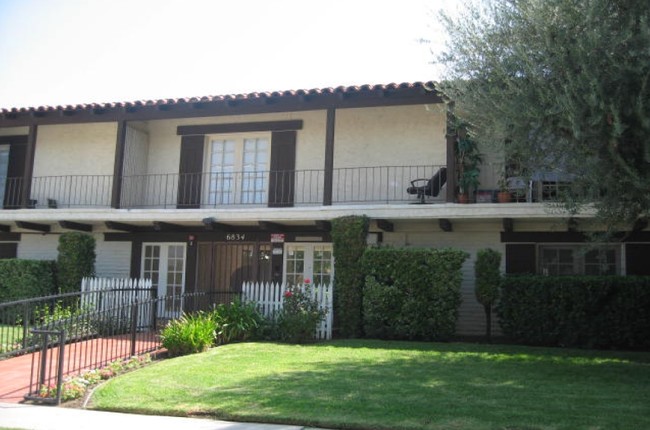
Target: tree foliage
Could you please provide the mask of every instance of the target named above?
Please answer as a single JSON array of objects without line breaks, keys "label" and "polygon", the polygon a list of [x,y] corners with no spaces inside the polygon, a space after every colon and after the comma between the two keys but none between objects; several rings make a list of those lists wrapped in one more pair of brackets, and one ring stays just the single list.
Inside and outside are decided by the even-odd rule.
[{"label": "tree foliage", "polygon": [[442,16],[451,40],[440,59],[448,73],[439,88],[455,103],[455,113],[470,123],[477,139],[484,144],[501,145],[509,161],[517,161],[523,175],[537,172],[562,170],[571,174],[572,185],[562,198],[567,210],[575,212],[587,203],[594,203],[598,217],[609,227],[620,227],[621,222],[632,223],[647,214],[650,207],[650,6],[646,0],[486,0],[469,4],[464,15],[454,19]]}]

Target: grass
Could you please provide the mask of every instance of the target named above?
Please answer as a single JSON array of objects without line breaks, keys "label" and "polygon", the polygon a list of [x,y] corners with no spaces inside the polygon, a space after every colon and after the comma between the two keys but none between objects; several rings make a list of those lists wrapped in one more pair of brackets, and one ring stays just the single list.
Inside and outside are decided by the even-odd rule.
[{"label": "grass", "polygon": [[6,325],[0,324],[0,353],[9,351],[15,349],[17,349],[13,346],[21,342],[23,334],[23,327],[21,326]]},{"label": "grass", "polygon": [[440,344],[349,340],[303,346],[266,343],[244,343],[221,346],[204,353],[162,361],[146,368],[114,379],[97,389],[91,404],[96,409],[175,415],[206,415],[232,420],[289,423],[335,428],[374,429],[629,429],[650,428],[650,354],[463,344]]}]

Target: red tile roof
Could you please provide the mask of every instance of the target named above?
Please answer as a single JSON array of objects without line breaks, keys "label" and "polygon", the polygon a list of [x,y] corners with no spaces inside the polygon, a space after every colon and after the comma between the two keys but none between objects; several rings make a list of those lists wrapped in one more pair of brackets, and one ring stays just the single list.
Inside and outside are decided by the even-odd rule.
[{"label": "red tile roof", "polygon": [[413,83],[395,83],[374,85],[346,86],[266,92],[255,92],[244,94],[238,94],[211,96],[130,101],[125,102],[95,103],[68,105],[46,106],[20,108],[0,109],[0,114],[45,113],[59,111],[77,111],[111,109],[122,107],[126,108],[146,106],[167,106],[197,103],[221,102],[276,98],[299,96],[304,96],[336,94],[341,94],[345,95],[364,92],[385,91],[404,89],[422,88],[427,91],[435,92],[434,82],[415,82]]}]

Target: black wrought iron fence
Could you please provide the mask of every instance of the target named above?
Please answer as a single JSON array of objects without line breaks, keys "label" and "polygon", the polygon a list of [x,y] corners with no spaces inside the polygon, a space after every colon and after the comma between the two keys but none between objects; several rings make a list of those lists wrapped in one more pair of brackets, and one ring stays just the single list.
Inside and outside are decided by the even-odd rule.
[{"label": "black wrought iron fence", "polygon": [[18,354],[32,353],[32,368],[27,399],[59,403],[63,377],[78,374],[86,370],[99,369],[114,361],[156,350],[161,347],[159,333],[168,321],[186,313],[212,310],[218,303],[229,303],[241,296],[239,292],[199,292],[157,297],[155,289],[143,288],[118,289],[66,294],[0,304],[0,338],[3,344],[10,345],[0,358]]}]

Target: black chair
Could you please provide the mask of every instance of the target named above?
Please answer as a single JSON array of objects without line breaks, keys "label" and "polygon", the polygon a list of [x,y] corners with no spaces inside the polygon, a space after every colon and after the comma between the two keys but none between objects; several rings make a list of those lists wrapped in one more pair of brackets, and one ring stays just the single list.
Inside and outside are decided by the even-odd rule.
[{"label": "black chair", "polygon": [[429,179],[425,178],[412,180],[410,185],[413,185],[406,190],[408,194],[418,195],[419,203],[425,203],[426,196],[434,197],[438,196],[441,189],[446,182],[446,173],[447,167],[442,167]]}]

